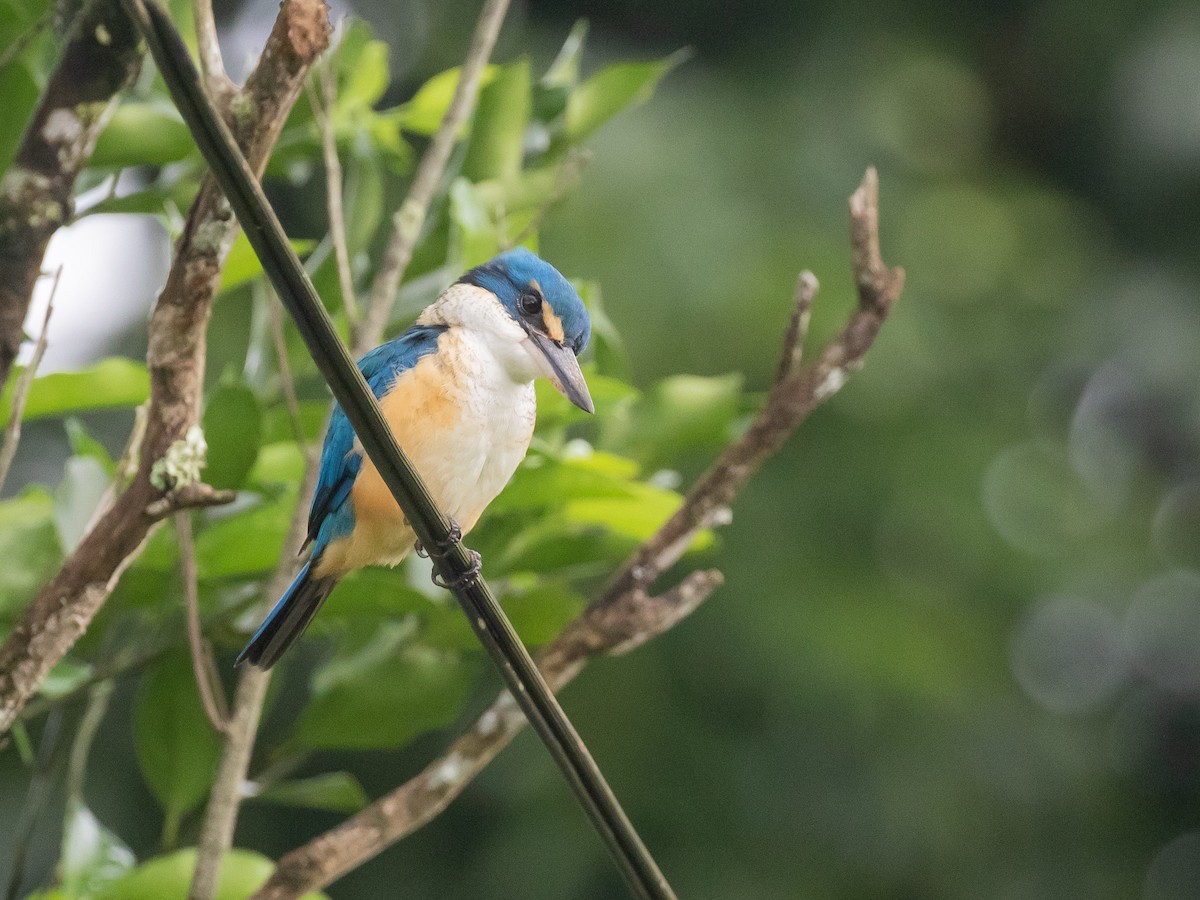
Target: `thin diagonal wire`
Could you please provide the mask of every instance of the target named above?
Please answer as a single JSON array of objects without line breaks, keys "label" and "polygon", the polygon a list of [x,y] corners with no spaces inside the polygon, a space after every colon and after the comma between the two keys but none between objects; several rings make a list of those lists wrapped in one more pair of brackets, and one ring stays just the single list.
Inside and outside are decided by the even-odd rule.
[{"label": "thin diagonal wire", "polygon": [[201,88],[198,74],[170,18],[152,1],[126,0],[126,5],[144,35],[167,86],[238,217],[267,274],[293,318],[314,359],[366,450],[425,548],[445,548],[434,557],[440,575],[451,586],[477,636],[501,672],[518,704],[562,771],[635,895],[646,900],[674,900],[675,894],[641,840],[582,741],[562,710],[482,577],[472,573],[474,561],[458,540],[451,540],[451,523],[436,507],[412,465],[401,451],[362,375],[348,353],[236,143]]}]

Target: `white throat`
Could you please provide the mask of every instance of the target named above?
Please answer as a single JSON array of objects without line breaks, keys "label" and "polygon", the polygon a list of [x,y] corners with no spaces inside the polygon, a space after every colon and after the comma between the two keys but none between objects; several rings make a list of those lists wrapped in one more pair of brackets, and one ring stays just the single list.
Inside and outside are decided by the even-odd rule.
[{"label": "white throat", "polygon": [[527,348],[528,338],[524,330],[509,314],[491,292],[477,286],[463,283],[456,283],[449,288],[432,304],[424,310],[416,322],[423,325],[445,325],[457,331],[465,347],[470,347],[472,352],[490,356],[514,384],[528,384],[541,373]]}]

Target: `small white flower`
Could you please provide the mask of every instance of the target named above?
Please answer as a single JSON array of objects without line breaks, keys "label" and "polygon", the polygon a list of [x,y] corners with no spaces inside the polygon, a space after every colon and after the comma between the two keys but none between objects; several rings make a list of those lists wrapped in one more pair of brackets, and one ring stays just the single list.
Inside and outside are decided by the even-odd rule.
[{"label": "small white flower", "polygon": [[163,491],[175,490],[200,480],[200,474],[206,463],[207,444],[202,429],[199,425],[193,425],[189,429],[184,438],[173,443],[161,459],[157,460],[152,467],[150,478],[152,485]]}]

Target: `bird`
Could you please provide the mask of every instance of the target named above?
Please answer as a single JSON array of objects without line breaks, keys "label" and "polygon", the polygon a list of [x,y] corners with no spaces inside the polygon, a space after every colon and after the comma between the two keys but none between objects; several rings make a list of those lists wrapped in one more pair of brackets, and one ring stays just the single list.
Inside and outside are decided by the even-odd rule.
[{"label": "bird", "polygon": [[[469,531],[524,459],[533,434],[536,412],[534,380],[545,376],[571,403],[591,414],[595,408],[578,361],[590,338],[591,320],[576,290],[554,267],[527,249],[516,247],[467,272],[427,307],[407,331],[365,354],[357,363],[399,444],[417,470],[439,509],[448,515],[463,534]],[[312,547],[307,561],[239,655],[237,660],[268,670],[301,635],[344,575],[366,565],[396,565],[414,548],[416,537],[373,463],[366,456],[345,414],[335,405],[323,445],[304,549]]]}]

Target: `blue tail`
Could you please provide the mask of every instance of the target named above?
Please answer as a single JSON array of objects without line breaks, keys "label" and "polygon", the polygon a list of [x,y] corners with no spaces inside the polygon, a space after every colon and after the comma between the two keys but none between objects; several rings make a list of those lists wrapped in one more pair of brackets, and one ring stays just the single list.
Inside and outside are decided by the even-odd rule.
[{"label": "blue tail", "polygon": [[237,658],[237,664],[246,661],[262,669],[269,669],[304,631],[336,585],[338,576],[318,577],[310,575],[314,560],[309,560]]}]

